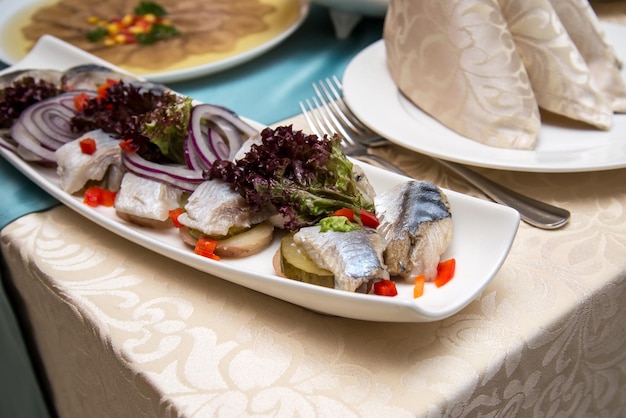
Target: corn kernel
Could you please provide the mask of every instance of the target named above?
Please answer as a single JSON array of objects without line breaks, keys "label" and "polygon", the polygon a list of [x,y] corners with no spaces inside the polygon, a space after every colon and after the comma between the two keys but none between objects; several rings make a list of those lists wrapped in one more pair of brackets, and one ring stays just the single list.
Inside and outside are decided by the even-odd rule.
[{"label": "corn kernel", "polygon": [[127,37],[126,39],[126,35],[122,34],[119,34],[114,37],[114,39],[115,43],[120,44],[126,43]]},{"label": "corn kernel", "polygon": [[128,28],[128,31],[132,34],[138,34],[145,33],[147,32],[147,28],[139,26],[132,26]]},{"label": "corn kernel", "polygon": [[112,23],[108,25],[107,26],[107,30],[109,34],[117,34],[119,31],[119,27],[117,23]]},{"label": "corn kernel", "polygon": [[87,22],[90,24],[95,24],[99,22],[101,20],[96,16],[91,16],[87,18]]},{"label": "corn kernel", "polygon": [[122,18],[121,23],[127,26],[133,23],[134,19],[134,16],[130,14],[127,14]]},{"label": "corn kernel", "polygon": [[155,22],[156,20],[156,16],[154,14],[150,13],[149,13],[145,15],[144,14],[143,19],[144,19],[149,22]]},{"label": "corn kernel", "polygon": [[111,46],[115,45],[115,41],[111,38],[105,38],[103,42],[105,46]]}]

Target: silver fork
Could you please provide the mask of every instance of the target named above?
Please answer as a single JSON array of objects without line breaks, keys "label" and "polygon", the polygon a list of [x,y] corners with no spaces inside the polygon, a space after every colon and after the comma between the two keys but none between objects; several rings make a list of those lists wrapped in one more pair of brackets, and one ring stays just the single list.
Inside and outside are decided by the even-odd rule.
[{"label": "silver fork", "polygon": [[[314,106],[307,100],[308,109],[300,102],[300,107],[308,124],[315,134],[321,137],[325,134],[331,135],[336,132],[342,135],[345,139],[346,144],[344,150],[346,154],[365,161],[380,165],[394,172],[408,176],[407,174],[380,156],[368,153],[368,148],[389,144],[389,142],[366,126],[352,113],[342,97],[342,86],[337,77],[333,75],[333,82],[328,78],[323,82],[312,84],[317,97],[313,97]],[[522,220],[531,225],[543,229],[556,229],[565,225],[570,219],[570,212],[562,208],[554,206],[519,193],[505,187],[471,170],[464,166],[453,162],[435,159],[441,164],[462,177],[496,202],[516,209],[519,213]]]},{"label": "silver fork", "polygon": [[328,103],[324,101],[320,103],[316,97],[312,97],[314,105],[307,98],[305,107],[304,102],[299,103],[304,117],[314,134],[321,138],[325,135],[331,136],[335,133],[341,134],[343,138],[342,144],[342,148],[345,154],[365,162],[376,165],[401,175],[408,176],[408,174],[387,160],[377,155],[369,153],[368,147],[359,142],[355,141],[350,134],[346,131],[346,127],[341,126],[328,108]]}]

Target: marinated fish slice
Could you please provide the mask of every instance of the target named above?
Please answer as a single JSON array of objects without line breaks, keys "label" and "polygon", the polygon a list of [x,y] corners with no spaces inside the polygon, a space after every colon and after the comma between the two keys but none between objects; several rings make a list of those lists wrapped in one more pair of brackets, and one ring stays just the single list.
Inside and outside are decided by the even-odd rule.
[{"label": "marinated fish slice", "polygon": [[447,196],[436,186],[430,183],[422,181],[410,181],[400,184],[376,196],[375,201],[376,213],[380,221],[378,230],[387,242],[384,258],[390,276],[400,277],[409,280],[418,275],[424,274],[429,281],[434,280],[441,254],[446,250],[452,240],[453,230],[450,208]]},{"label": "marinated fish slice", "polygon": [[374,189],[361,166],[354,164],[353,167],[353,175],[356,182],[359,190],[363,196],[368,202],[373,204],[376,193]]},{"label": "marinated fish slice", "polygon": [[178,221],[185,226],[199,231],[209,236],[215,237],[226,236],[231,228],[248,228],[265,220],[269,217],[269,213],[253,211],[242,196],[233,189],[230,184],[220,180],[210,180],[200,184],[195,191],[191,194],[185,207],[185,212],[178,217]]},{"label": "marinated fish slice", "polygon": [[116,196],[115,203],[115,209],[119,216],[125,219],[147,226],[157,226],[156,223],[149,222],[149,220],[164,222],[169,219],[169,211],[180,207],[180,202],[182,191],[170,185],[157,181],[141,177],[127,171],[123,177],[120,189]]},{"label": "marinated fish slice", "polygon": [[[63,145],[54,152],[57,163],[57,173],[60,178],[61,188],[68,193],[75,193],[84,187],[89,180],[101,181],[110,169],[118,173],[122,171],[121,150],[119,146],[119,141],[101,130],[94,130],[85,134],[73,141]],[[80,141],[87,138],[94,138],[97,147],[93,154],[83,153],[80,146]],[[109,183],[107,187],[112,191],[116,191],[120,184]]]},{"label": "marinated fish slice", "polygon": [[385,268],[383,261],[383,254],[385,247],[385,242],[375,230],[368,228],[364,228],[347,232],[340,232],[332,231],[320,232],[320,226],[302,227],[293,237],[294,242],[301,247],[317,265],[332,272],[335,278],[335,289],[344,290],[354,292],[369,281],[388,280],[389,275]]},{"label": "marinated fish slice", "polygon": [[128,82],[137,81],[136,77],[120,73],[109,68],[96,64],[84,64],[69,68],[62,73],[61,79],[61,83],[64,88],[68,90],[97,90],[98,87],[106,83],[108,79],[121,80]]}]

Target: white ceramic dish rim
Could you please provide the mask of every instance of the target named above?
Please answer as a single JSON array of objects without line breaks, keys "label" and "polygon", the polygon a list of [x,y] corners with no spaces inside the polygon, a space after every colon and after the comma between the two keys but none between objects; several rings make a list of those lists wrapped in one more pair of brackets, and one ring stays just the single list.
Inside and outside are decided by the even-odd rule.
[{"label": "white ceramic dish rim", "polygon": [[[317,312],[359,320],[393,322],[429,322],[443,319],[458,312],[474,300],[495,276],[509,253],[519,224],[519,215],[514,209],[446,190],[452,206],[455,238],[443,258],[453,257],[457,258],[457,273],[453,280],[440,289],[428,284],[423,297],[413,300],[411,284],[399,284],[399,295],[393,298],[351,293],[293,281],[275,276],[271,261],[278,245],[278,235],[271,246],[260,254],[242,259],[215,261],[195,255],[180,239],[175,230],[154,230],[127,223],[116,216],[111,208],[91,208],[83,204],[80,197],[72,196],[62,191],[55,170],[24,162],[11,151],[0,148],[3,157],[31,180],[72,210],[121,237],[176,261],[226,280]],[[22,68],[50,68],[63,69],[70,66],[91,62],[106,64],[102,61],[53,37],[44,37],[24,60],[5,71]],[[364,169],[373,185],[379,191],[406,180],[406,178],[363,164]],[[259,124],[249,121],[260,128]]]},{"label": "white ceramic dish rim", "polygon": [[[345,98],[354,113],[372,129],[396,144],[427,155],[464,164],[489,168],[531,172],[581,172],[626,168],[626,114],[615,114],[613,129],[609,131],[601,131],[574,124],[565,126],[543,123],[538,145],[535,150],[519,150],[490,147],[468,139],[452,131],[422,111],[400,94],[387,69],[386,65],[384,41],[380,40],[360,52],[348,65],[343,75],[343,85]],[[626,26],[604,23],[602,27],[620,57],[626,57],[626,43],[622,42],[626,35]],[[621,73],[626,77],[626,66]]]},{"label": "white ceramic dish rim", "polygon": [[[217,73],[237,66],[245,63],[267,52],[284,41],[302,25],[309,13],[310,7],[310,3],[306,0],[298,0],[300,6],[298,19],[281,33],[275,37],[264,43],[253,48],[236,55],[217,61],[182,69],[144,74],[139,74],[147,78],[152,81],[164,83],[175,82],[193,79]],[[0,27],[11,19],[17,13],[38,3],[42,0],[0,0],[0,9],[4,9],[0,19]],[[4,49],[0,42],[0,60],[10,65],[16,64],[18,62],[9,52]]]}]

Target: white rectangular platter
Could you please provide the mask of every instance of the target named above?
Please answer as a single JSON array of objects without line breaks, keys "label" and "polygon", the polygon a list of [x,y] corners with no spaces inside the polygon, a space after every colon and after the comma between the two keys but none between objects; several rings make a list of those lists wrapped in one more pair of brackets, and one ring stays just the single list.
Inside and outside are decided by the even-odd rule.
[{"label": "white rectangular platter", "polygon": [[[320,313],[362,320],[390,322],[426,322],[440,320],[457,313],[479,296],[482,291],[495,276],[509,253],[519,225],[519,214],[513,209],[447,190],[453,216],[454,239],[442,259],[454,257],[456,261],[456,275],[447,285],[438,288],[428,283],[422,296],[414,300],[412,283],[398,283],[398,296],[390,297],[351,293],[285,279],[276,275],[272,265],[272,259],[279,245],[280,234],[276,234],[273,243],[261,253],[246,258],[215,261],[197,255],[181,241],[176,230],[161,230],[140,227],[118,218],[112,208],[92,208],[82,203],[82,196],[70,195],[61,190],[55,169],[25,162],[9,150],[0,147],[0,153],[4,158],[35,183],[74,211],[119,236],[171,259],[220,278]],[[48,68],[63,69],[74,65],[92,62],[105,63],[55,38],[43,37],[25,59],[5,71],[21,68]],[[361,164],[374,188],[379,192],[408,179],[365,164]]]}]

